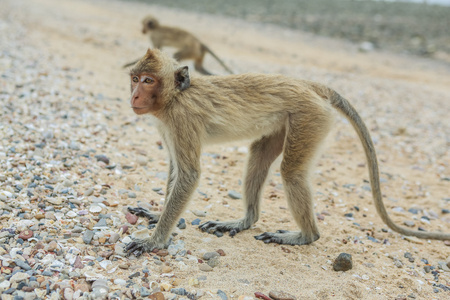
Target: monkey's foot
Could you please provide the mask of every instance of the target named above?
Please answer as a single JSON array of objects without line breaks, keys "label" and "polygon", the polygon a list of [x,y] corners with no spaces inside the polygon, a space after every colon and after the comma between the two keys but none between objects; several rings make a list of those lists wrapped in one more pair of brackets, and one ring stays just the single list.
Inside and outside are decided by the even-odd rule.
[{"label": "monkey's foot", "polygon": [[132,242],[128,243],[125,249],[125,250],[129,255],[134,254],[137,258],[141,255],[146,252],[148,253],[154,250],[155,249],[160,249],[167,248],[170,242],[166,244],[162,243],[157,243],[153,242],[151,238],[143,239],[138,239],[134,238]]},{"label": "monkey's foot", "polygon": [[160,217],[160,214],[153,213],[149,210],[141,207],[137,207],[133,208],[134,207],[128,207],[128,211],[140,217],[144,217],[148,219],[149,220],[149,224],[154,224],[158,222]]},{"label": "monkey's foot", "polygon": [[209,221],[199,226],[199,228],[203,231],[205,231],[211,234],[214,234],[219,236],[218,233],[221,233],[230,232],[230,236],[233,236],[239,232],[247,229],[251,226],[250,225],[246,225],[245,219],[239,219],[241,220],[231,221],[226,221],[222,222],[218,221]]},{"label": "monkey's foot", "polygon": [[261,235],[255,236],[254,235],[255,239],[264,241],[264,243],[274,243],[290,245],[306,245],[311,243],[319,239],[320,235],[318,234],[314,234],[309,237],[303,236],[301,232],[297,232],[284,230],[279,230],[275,233],[265,232]]}]

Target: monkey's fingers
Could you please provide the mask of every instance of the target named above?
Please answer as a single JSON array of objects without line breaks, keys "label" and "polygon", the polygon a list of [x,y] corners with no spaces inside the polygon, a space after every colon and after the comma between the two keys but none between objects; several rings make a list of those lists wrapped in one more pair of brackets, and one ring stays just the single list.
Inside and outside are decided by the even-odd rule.
[{"label": "monkey's fingers", "polygon": [[144,251],[143,247],[140,244],[133,241],[134,242],[130,242],[126,247],[126,251],[130,256],[130,254],[134,254],[137,257],[139,257]]},{"label": "monkey's fingers", "polygon": [[258,240],[262,240],[265,243],[277,243],[281,244],[281,239],[277,237],[276,237],[274,233],[266,232],[264,232],[264,233],[260,235],[254,236],[254,238]]},{"label": "monkey's fingers", "polygon": [[127,207],[128,211],[140,217],[144,217],[148,219],[149,220],[149,224],[156,224],[159,220],[159,214],[155,214],[150,212],[148,209],[140,207],[134,207],[136,208],[131,207]]}]

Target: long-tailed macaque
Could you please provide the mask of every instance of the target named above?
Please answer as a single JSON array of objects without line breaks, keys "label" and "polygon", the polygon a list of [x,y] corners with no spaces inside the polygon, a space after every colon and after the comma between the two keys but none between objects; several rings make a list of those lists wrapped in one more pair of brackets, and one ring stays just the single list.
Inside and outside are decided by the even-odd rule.
[{"label": "long-tailed macaque", "polygon": [[375,206],[382,219],[391,229],[405,235],[429,239],[450,240],[450,234],[438,232],[424,232],[407,229],[395,224],[388,215],[383,203],[376,154],[369,132],[359,115],[349,102],[332,89],[318,83],[278,75],[248,74],[221,76],[206,76],[190,77],[187,66],[182,67],[174,60],[158,50],[150,50],[130,71],[131,83],[130,105],[137,115],[148,114],[153,116],[164,143],[169,152],[170,164],[165,204],[162,214],[158,215],[142,208],[128,208],[131,212],[146,217],[152,222],[158,222],[152,235],[146,239],[135,239],[127,245],[127,251],[137,255],[159,248],[167,247],[171,232],[197,186],[200,176],[200,157],[203,144],[209,143],[252,138],[244,183],[244,194],[246,213],[243,218],[232,221],[210,221],[200,225],[200,229],[209,233],[222,233],[228,231],[232,234],[248,229],[259,219],[261,192],[271,164],[282,153],[281,174],[290,211],[301,231],[292,232],[283,230],[272,233],[267,232],[254,237],[267,243],[298,245],[310,244],[320,237],[314,214],[310,178],[319,147],[333,125],[333,109],[342,113],[354,127],[364,148],[369,168],[369,174]]},{"label": "long-tailed macaque", "polygon": [[[180,28],[164,26],[160,25],[158,20],[151,15],[145,17],[142,21],[143,26],[142,31],[145,35],[148,31],[151,40],[154,47],[160,49],[165,46],[177,48],[178,50],[174,55],[174,57],[177,61],[193,59],[194,63],[194,68],[200,73],[206,75],[213,75],[203,67],[203,62],[206,52],[209,52],[222,66],[225,70],[231,74],[233,73],[216,54],[192,34]],[[139,61],[139,59],[123,66],[124,68],[132,66]]]}]

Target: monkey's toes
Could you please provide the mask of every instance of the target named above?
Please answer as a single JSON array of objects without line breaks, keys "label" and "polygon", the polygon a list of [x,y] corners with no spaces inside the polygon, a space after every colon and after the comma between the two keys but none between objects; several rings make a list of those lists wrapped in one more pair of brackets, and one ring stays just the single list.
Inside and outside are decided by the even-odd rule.
[{"label": "monkey's toes", "polygon": [[254,236],[255,239],[263,241],[265,243],[274,243],[283,244],[281,238],[276,236],[276,234],[268,232],[264,232],[264,233],[260,235]]},{"label": "monkey's toes", "polygon": [[133,214],[140,217],[144,217],[148,219],[149,223],[150,224],[154,224],[158,222],[160,217],[159,214],[155,214],[151,213],[148,209],[140,207],[127,207],[128,211]]},{"label": "monkey's toes", "polygon": [[230,232],[230,236],[233,236],[241,230],[230,225],[220,224],[220,222],[209,221],[205,223],[198,226],[203,231],[217,236],[220,237],[226,232]]},{"label": "monkey's toes", "polygon": [[143,246],[133,241],[128,244],[127,243],[126,249],[125,249],[128,254],[128,255],[133,254],[137,257],[139,257],[144,251]]}]

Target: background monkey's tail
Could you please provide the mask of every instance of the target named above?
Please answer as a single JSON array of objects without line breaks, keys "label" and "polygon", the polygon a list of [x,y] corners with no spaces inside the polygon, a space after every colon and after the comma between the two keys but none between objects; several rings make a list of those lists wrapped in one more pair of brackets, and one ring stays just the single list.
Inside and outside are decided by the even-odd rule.
[{"label": "background monkey's tail", "polygon": [[122,68],[126,68],[131,66],[137,63],[140,59],[136,59],[138,60],[133,61],[122,66]]},{"label": "background monkey's tail", "polygon": [[206,51],[210,53],[222,66],[225,70],[231,74],[233,74],[233,71],[229,69],[221,59],[210,49],[205,45],[202,45]]},{"label": "background monkey's tail", "polygon": [[370,182],[375,205],[378,213],[386,225],[395,231],[407,236],[413,236],[425,239],[450,240],[450,233],[432,232],[425,232],[412,230],[399,226],[392,221],[387,212],[382,199],[382,195],[380,187],[380,183],[378,165],[375,149],[369,132],[365,124],[357,112],[348,101],[333,90],[325,87],[324,86],[314,85],[316,91],[320,96],[329,100],[333,107],[346,116],[356,131],[363,145],[368,163]]}]

